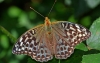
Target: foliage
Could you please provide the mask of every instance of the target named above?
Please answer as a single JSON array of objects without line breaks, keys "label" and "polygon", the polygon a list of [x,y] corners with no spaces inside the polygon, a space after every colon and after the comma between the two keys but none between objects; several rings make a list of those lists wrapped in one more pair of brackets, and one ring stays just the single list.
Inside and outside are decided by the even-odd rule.
[{"label": "foliage", "polygon": [[[0,34],[0,63],[23,63],[21,62],[28,63],[37,63],[36,61],[32,59],[28,56],[22,55],[13,55],[12,52],[12,48],[14,44],[18,38],[22,34],[29,29],[39,24],[42,24],[44,22],[44,18],[39,15],[28,7],[33,7],[33,8],[44,16],[47,16],[48,13],[54,1],[55,0],[0,0]],[[47,17],[49,17],[51,21],[59,20],[59,21],[61,20],[73,22],[80,24],[88,28],[90,28],[91,34],[92,34],[90,38],[82,43],[76,46],[74,53],[68,59],[64,60],[60,60],[53,58],[54,59],[47,62],[48,63],[99,63],[100,55],[100,38],[99,40],[100,34],[100,15],[100,0],[58,0],[54,6],[54,7],[51,12],[49,16]]]}]

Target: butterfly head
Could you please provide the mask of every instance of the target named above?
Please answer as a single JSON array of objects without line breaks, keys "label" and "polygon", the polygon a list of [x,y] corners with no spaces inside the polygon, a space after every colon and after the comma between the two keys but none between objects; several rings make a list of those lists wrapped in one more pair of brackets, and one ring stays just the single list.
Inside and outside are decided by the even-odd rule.
[{"label": "butterfly head", "polygon": [[49,21],[48,17],[45,17],[45,26],[50,26],[51,24],[50,19]]}]

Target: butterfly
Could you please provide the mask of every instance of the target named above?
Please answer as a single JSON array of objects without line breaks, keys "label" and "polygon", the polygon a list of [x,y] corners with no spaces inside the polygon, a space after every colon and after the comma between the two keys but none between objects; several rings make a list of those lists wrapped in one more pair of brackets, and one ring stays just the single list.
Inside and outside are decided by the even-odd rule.
[{"label": "butterfly", "polygon": [[45,23],[37,26],[27,31],[23,34],[21,36],[16,43],[13,48],[12,53],[14,54],[21,55],[19,54],[24,54],[30,56],[31,58],[36,60],[37,61],[42,62],[46,62],[52,59],[54,55],[56,57],[54,58],[61,59],[67,59],[74,51],[75,46],[85,40],[89,38],[91,34],[91,32],[89,30],[82,26],[78,24],[73,23],[66,21],[61,21],[49,22],[51,21],[47,18],[49,17],[45,17]]}]

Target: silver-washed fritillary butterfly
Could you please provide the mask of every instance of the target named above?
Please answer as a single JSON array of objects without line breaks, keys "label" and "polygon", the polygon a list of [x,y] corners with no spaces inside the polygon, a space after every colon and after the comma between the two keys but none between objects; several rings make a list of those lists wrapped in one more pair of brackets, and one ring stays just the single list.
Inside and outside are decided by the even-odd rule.
[{"label": "silver-washed fritillary butterfly", "polygon": [[45,24],[43,24],[33,28],[34,29],[31,29],[26,32],[19,38],[17,42],[14,46],[12,52],[14,54],[25,54],[31,56],[31,58],[36,60],[37,61],[43,62],[47,62],[47,61],[52,59],[54,55],[56,57],[54,58],[61,59],[66,59],[73,53],[74,49],[75,46],[81,42],[89,38],[91,34],[89,30],[80,25],[73,23],[65,21],[59,21],[53,22],[51,23],[49,19],[47,18],[49,17],[45,17]]},{"label": "silver-washed fritillary butterfly", "polygon": [[[52,59],[54,55],[56,57],[54,58],[61,59],[67,59],[74,51],[75,46],[81,42],[89,38],[91,34],[89,30],[82,26],[77,24],[66,21],[62,21],[50,22],[51,21],[47,18],[49,17],[45,17],[45,23],[41,25],[37,26],[32,29],[31,29],[26,32],[19,38],[17,42],[14,46],[12,52],[14,54],[25,54],[31,56],[31,58],[37,60],[35,61],[43,62],[47,62],[47,61]],[[33,10],[39,14],[38,12],[33,9]],[[52,9],[54,7],[50,8]],[[40,15],[42,16],[41,13]],[[51,9],[50,11],[51,13]],[[56,3],[56,0],[55,1]]]}]

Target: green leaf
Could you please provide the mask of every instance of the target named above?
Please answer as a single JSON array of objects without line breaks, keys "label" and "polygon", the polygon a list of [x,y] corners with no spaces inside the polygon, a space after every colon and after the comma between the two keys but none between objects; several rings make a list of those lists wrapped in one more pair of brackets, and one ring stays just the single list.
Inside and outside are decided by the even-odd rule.
[{"label": "green leaf", "polygon": [[6,52],[7,51],[3,50],[1,51],[0,52],[0,59],[5,57],[6,53]]},{"label": "green leaf", "polygon": [[91,20],[90,16],[87,16],[83,18],[82,17],[81,24],[88,27],[90,25],[91,21]]},{"label": "green leaf", "polygon": [[12,31],[11,29],[11,33],[14,37],[18,37],[18,34],[16,30],[14,28]]},{"label": "green leaf", "polygon": [[85,52],[83,50],[75,49],[73,54],[69,57],[67,59],[61,60],[61,63],[81,63],[82,59],[82,55],[83,56]]},{"label": "green leaf", "polygon": [[96,54],[92,54],[88,55],[83,55],[82,59],[82,63],[100,63],[100,53]]},{"label": "green leaf", "polygon": [[9,47],[9,44],[7,36],[3,35],[1,37],[1,42],[0,43],[3,48],[6,49]]},{"label": "green leaf", "polygon": [[0,0],[0,4],[1,3],[5,0]]},{"label": "green leaf", "polygon": [[37,14],[34,12],[32,11],[27,14],[29,14],[29,18],[33,20],[36,18]]},{"label": "green leaf", "polygon": [[98,5],[100,4],[100,0],[85,0],[90,8],[94,8]]},{"label": "green leaf", "polygon": [[85,44],[81,43],[74,48],[85,51],[88,51],[88,49]]},{"label": "green leaf", "polygon": [[87,44],[90,48],[100,50],[100,18],[96,19],[98,20],[95,20],[90,28],[91,33],[91,37],[87,40]]},{"label": "green leaf", "polygon": [[17,26],[23,27],[24,26],[28,28],[28,29],[32,27],[33,27],[32,22],[31,24],[26,13],[24,12],[22,12],[19,17],[18,19],[19,23],[19,25]]},{"label": "green leaf", "polygon": [[71,0],[65,0],[65,4],[70,5],[71,5],[72,1],[71,3]]},{"label": "green leaf", "polygon": [[21,63],[17,60],[12,59],[8,62],[11,63]]},{"label": "green leaf", "polygon": [[30,58],[28,58],[28,62],[26,63],[37,63],[37,61],[33,60]]},{"label": "green leaf", "polygon": [[14,6],[13,6],[9,8],[8,11],[8,15],[11,17],[18,17],[22,11],[18,8]]},{"label": "green leaf", "polygon": [[20,60],[24,58],[26,56],[24,55],[16,55],[16,58]]},{"label": "green leaf", "polygon": [[78,21],[76,20],[74,15],[73,15],[69,17],[68,20],[69,21],[75,23]]}]

